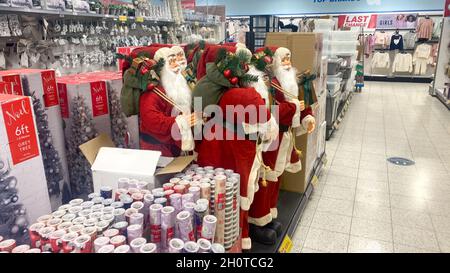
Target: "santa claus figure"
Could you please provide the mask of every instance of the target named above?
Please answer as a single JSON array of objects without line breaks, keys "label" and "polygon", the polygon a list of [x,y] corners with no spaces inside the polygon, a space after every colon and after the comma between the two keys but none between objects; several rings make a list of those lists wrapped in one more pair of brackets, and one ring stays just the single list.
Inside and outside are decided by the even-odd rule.
[{"label": "santa claus figure", "polygon": [[158,86],[149,86],[149,89],[140,96],[140,133],[141,139],[140,144],[142,149],[161,151],[163,156],[170,157],[177,157],[183,152],[192,152],[195,146],[191,129],[197,122],[196,115],[191,113],[191,91],[185,79],[181,73],[181,68],[177,60],[175,52],[171,48],[164,47],[162,48],[154,48],[155,53],[153,59],[158,62],[162,59],[165,61],[159,75],[160,79]]},{"label": "santa claus figure", "polygon": [[[205,126],[210,125],[210,129],[204,132],[204,138],[198,149],[198,163],[202,166],[211,166],[231,169],[240,174],[240,225],[242,229],[242,249],[246,250],[251,249],[251,242],[248,227],[248,211],[252,202],[261,164],[262,141],[270,139],[274,133],[268,131],[268,124],[274,124],[270,112],[261,96],[254,88],[246,87],[245,81],[250,79],[243,76],[239,78],[235,75],[245,75],[251,53],[244,50],[240,53],[232,54],[232,52],[236,52],[236,48],[210,46],[205,52],[206,56],[202,57],[207,65],[207,69],[198,67],[200,71],[205,71],[206,75],[202,78],[194,91],[194,96],[200,98],[212,96],[218,98],[217,105],[220,109],[214,118],[206,122]],[[242,57],[242,52],[248,52],[248,57],[235,62],[222,59],[211,62],[218,55],[223,55],[223,50],[228,50],[227,58],[236,58],[237,55]],[[239,63],[239,66],[234,68],[222,67],[223,63]],[[219,94],[214,95],[210,94],[209,90],[216,90]]]},{"label": "santa claus figure", "polygon": [[[254,201],[249,211],[250,235],[253,240],[263,244],[271,245],[276,243],[277,238],[282,234],[282,225],[273,219],[277,219],[277,206],[280,183],[279,178],[285,170],[294,173],[301,171],[300,151],[296,148],[294,139],[297,132],[302,132],[306,130],[312,132],[315,126],[315,120],[311,113],[311,108],[305,108],[304,102],[298,100],[299,92],[296,69],[292,67],[290,51],[285,48],[267,48],[256,53],[254,59],[265,62],[273,62],[271,69],[272,79],[263,84],[258,82],[253,84],[261,95],[268,94],[267,99],[274,102],[275,107],[272,111],[276,113],[277,119],[279,126],[279,133],[278,138],[266,152],[263,152],[263,160],[264,164],[271,168],[269,170],[265,169],[261,170],[263,179],[260,179],[258,190],[255,194]],[[264,77],[269,77],[263,71],[259,71],[255,68],[254,74]]]}]

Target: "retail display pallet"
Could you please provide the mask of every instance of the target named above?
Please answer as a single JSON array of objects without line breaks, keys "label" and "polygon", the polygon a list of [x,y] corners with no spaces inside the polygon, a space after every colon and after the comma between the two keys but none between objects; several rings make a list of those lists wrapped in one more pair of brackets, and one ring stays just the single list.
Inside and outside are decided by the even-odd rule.
[{"label": "retail display pallet", "polygon": [[444,97],[443,93],[441,91],[437,90],[435,90],[434,95],[435,97],[439,99],[439,101],[441,101],[447,108],[448,109],[450,110],[450,100]]},{"label": "retail display pallet", "polygon": [[434,80],[432,76],[427,76],[407,75],[397,75],[393,76],[379,75],[365,75],[364,79],[366,80],[364,81],[371,81],[392,82],[403,82],[424,83],[430,83]]},{"label": "retail display pallet", "polygon": [[338,107],[337,113],[337,117],[335,123],[330,125],[327,125],[326,136],[326,140],[328,141],[336,130],[340,127],[339,126],[343,119],[349,107],[349,105],[353,96],[353,92],[350,92],[346,100],[342,101]]},{"label": "retail display pallet", "polygon": [[326,154],[324,153],[321,157],[316,160],[313,170],[308,180],[308,185],[304,194],[285,191],[280,191],[278,207],[278,216],[277,220],[283,225],[283,234],[278,239],[275,245],[269,246],[254,242],[252,242],[252,248],[251,253],[278,253],[286,237],[292,239],[295,233],[307,204],[313,192],[314,188],[313,182],[320,173],[326,161]]}]

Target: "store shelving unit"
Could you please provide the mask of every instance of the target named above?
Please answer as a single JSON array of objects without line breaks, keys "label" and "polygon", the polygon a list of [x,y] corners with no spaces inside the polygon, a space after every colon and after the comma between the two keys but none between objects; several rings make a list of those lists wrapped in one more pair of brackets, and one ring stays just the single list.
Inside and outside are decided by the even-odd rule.
[{"label": "store shelving unit", "polygon": [[0,6],[0,13],[10,13],[32,15],[38,15],[48,17],[71,18],[87,18],[107,20],[118,20],[123,18],[130,21],[140,21],[152,23],[174,23],[174,21],[172,20],[156,18],[146,17],[125,16],[123,17],[117,15],[101,14],[86,12],[64,11],[57,10],[35,9],[12,7]]},{"label": "store shelving unit", "polygon": [[345,116],[351,102],[353,96],[353,92],[350,92],[347,97],[346,99],[345,99],[339,104],[337,112],[337,116],[336,121],[332,124],[327,124],[327,128],[326,139],[328,141],[336,130],[338,129],[340,124]]},{"label": "store shelving unit", "polygon": [[247,47],[252,51],[262,47],[265,45],[266,35],[269,32],[277,32],[279,27],[279,18],[275,16],[267,15],[263,16],[250,16],[250,22],[249,26],[250,30],[247,34],[246,41],[247,39]]},{"label": "store shelving unit", "polygon": [[278,220],[283,226],[283,234],[278,239],[276,245],[269,246],[253,242],[252,243],[252,253],[278,253],[283,241],[287,236],[292,239],[299,224],[301,218],[314,189],[313,182],[321,172],[323,166],[326,161],[326,154],[324,153],[321,157],[317,159],[314,165],[313,170],[308,180],[308,185],[304,194],[284,191],[281,191],[279,196],[278,211]]},{"label": "store shelving unit", "polygon": [[[450,17],[446,17],[443,24],[441,36],[442,42],[441,40],[438,56],[437,66],[436,73],[433,84],[431,94],[441,101],[450,111],[450,97],[448,93],[450,89],[450,78],[447,72],[447,66],[450,66]],[[446,92],[443,90],[447,90]]]}]

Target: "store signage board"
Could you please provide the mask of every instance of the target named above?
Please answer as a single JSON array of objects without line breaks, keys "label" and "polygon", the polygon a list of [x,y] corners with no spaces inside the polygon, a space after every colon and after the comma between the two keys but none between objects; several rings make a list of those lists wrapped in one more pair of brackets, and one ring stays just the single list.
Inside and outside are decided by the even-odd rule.
[{"label": "store signage board", "polygon": [[181,5],[183,9],[195,10],[196,5],[196,1],[194,0],[181,0]]},{"label": "store signage board", "polygon": [[415,14],[379,14],[377,17],[376,29],[414,29],[417,27],[418,21],[418,15],[417,13]]},{"label": "store signage board", "polygon": [[445,13],[445,17],[450,17],[450,0],[446,0],[445,6],[444,9]]},{"label": "store signage board", "polygon": [[372,28],[376,28],[377,20],[377,15],[373,14],[374,15],[369,15],[365,14],[367,15],[342,15],[338,17],[338,27],[339,29],[349,27],[357,27]]},{"label": "store signage board", "polygon": [[285,0],[279,0],[275,1],[271,0],[217,0],[213,1],[201,0],[197,0],[195,5],[200,6],[210,4],[214,1],[214,5],[226,5],[226,10],[227,16],[260,15],[292,15],[297,14],[301,15],[316,14],[350,14],[371,13],[375,14],[384,13],[407,13],[431,11],[443,11],[442,0],[430,0],[426,1],[420,0],[355,0],[350,0],[346,1],[342,0],[303,0],[299,1]]}]

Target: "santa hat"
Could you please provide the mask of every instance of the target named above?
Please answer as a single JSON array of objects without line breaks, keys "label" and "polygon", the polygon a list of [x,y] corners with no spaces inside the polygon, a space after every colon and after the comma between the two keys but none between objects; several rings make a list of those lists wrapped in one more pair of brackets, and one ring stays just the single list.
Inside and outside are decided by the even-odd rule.
[{"label": "santa hat", "polygon": [[165,47],[160,47],[155,53],[153,59],[157,62],[162,59],[166,60],[170,55],[174,55],[175,54],[173,50],[171,48]]},{"label": "santa hat", "polygon": [[206,64],[209,63],[214,63],[216,60],[218,54],[221,49],[225,49],[229,52],[235,53],[237,49],[236,47],[227,46],[215,45],[209,45],[204,51],[201,57],[197,66],[197,80],[199,80],[205,76],[206,74]]},{"label": "santa hat", "polygon": [[183,48],[180,46],[176,45],[171,47],[172,51],[176,54],[178,54],[182,52],[184,55],[185,53],[185,52]]},{"label": "santa hat", "polygon": [[287,56],[285,55],[291,55],[291,51],[287,48],[283,47],[280,47],[274,51],[274,58],[279,58],[280,60],[285,57]]}]

